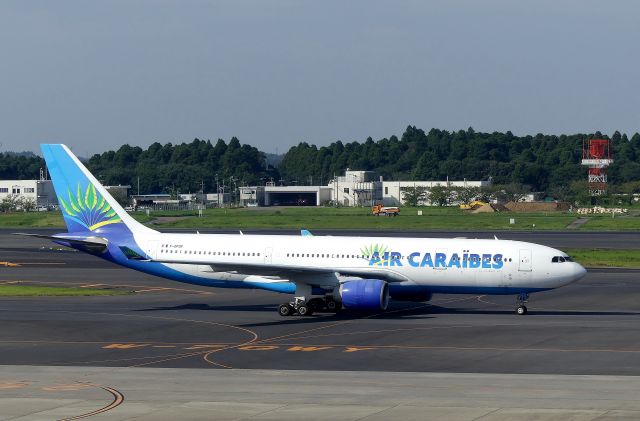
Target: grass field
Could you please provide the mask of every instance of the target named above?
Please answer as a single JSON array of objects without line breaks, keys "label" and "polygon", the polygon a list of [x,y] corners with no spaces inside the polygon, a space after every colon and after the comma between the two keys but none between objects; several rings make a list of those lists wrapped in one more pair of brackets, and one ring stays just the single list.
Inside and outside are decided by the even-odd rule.
[{"label": "grass field", "polygon": [[[208,209],[200,219],[194,212],[188,217],[177,219],[161,225],[162,227],[183,228],[278,228],[297,229],[301,228],[314,229],[433,230],[459,230],[463,231],[484,230],[562,230],[577,219],[577,215],[569,213],[494,213],[472,214],[453,207],[449,208],[427,207],[423,208],[402,208],[400,217],[376,217],[371,215],[369,208],[259,208],[237,209]],[[595,216],[590,216],[588,222],[581,226],[578,230],[640,230],[640,216]],[[165,212],[162,216],[179,216]],[[515,219],[515,224],[510,224],[511,218]],[[418,215],[418,210],[422,210],[422,215]]]},{"label": "grass field", "polygon": [[564,251],[571,256],[577,262],[588,268],[604,268],[609,267],[628,268],[632,268],[636,269],[640,268],[640,250],[601,249],[569,249]]},{"label": "grass field", "polygon": [[[403,208],[399,217],[377,217],[370,214],[369,208],[345,208],[288,207],[278,208],[209,209],[204,211],[203,217],[198,217],[196,211],[161,211],[153,212],[148,216],[142,212],[133,213],[134,218],[144,223],[149,223],[160,217],[171,217],[169,221],[164,221],[158,227],[175,228],[233,228],[246,229],[251,228],[324,229],[419,230],[458,230],[462,231],[485,230],[562,230],[579,217],[575,214],[567,213],[495,213],[471,214],[454,207],[446,208],[429,207],[419,208]],[[0,227],[64,227],[62,218],[58,212],[33,212],[0,214]],[[640,216],[635,214],[615,217],[594,215],[589,217],[588,221],[577,229],[582,231],[597,230],[640,230]],[[515,220],[515,224],[510,224],[511,219]],[[418,215],[419,209],[424,214]]]},{"label": "grass field", "polygon": [[40,296],[101,296],[124,295],[129,293],[116,290],[64,287],[34,286],[28,285],[0,285],[0,297],[17,297]]},{"label": "grass field", "polygon": [[[64,228],[64,222],[61,213],[58,211],[51,211],[49,212],[26,212],[0,213],[0,227],[6,227],[10,228],[15,227],[38,228]],[[152,217],[147,217],[144,213],[140,213],[132,216],[143,223],[148,222],[154,218]]]}]

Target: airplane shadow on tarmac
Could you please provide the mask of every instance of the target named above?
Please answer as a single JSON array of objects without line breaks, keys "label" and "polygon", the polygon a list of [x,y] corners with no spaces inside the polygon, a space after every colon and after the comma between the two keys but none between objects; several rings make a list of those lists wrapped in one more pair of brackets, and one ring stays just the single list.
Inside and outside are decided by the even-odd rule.
[{"label": "airplane shadow on tarmac", "polygon": [[[431,319],[441,315],[496,315],[515,316],[514,311],[509,309],[473,308],[456,308],[427,305],[416,307],[405,307],[401,305],[391,306],[388,312],[384,313],[358,312],[345,310],[335,314],[319,312],[309,317],[302,317],[296,316],[261,322],[243,324],[238,326],[249,327],[261,327],[279,325],[300,325],[324,322],[336,322],[361,319],[376,319],[391,320],[414,319]],[[190,311],[197,310],[204,311],[274,313],[274,317],[280,317],[275,315],[277,305],[242,305],[214,306],[203,303],[189,303],[175,306],[156,307],[134,310],[140,312],[169,311]],[[610,311],[546,310],[537,310],[533,308],[523,320],[528,317],[543,316],[633,316],[640,315],[640,312]]]},{"label": "airplane shadow on tarmac", "polygon": [[193,310],[212,311],[226,311],[249,312],[276,312],[277,308],[277,305],[246,305],[224,306],[214,306],[204,303],[190,303],[174,306],[152,307],[152,308],[133,310],[140,312],[167,311]]}]

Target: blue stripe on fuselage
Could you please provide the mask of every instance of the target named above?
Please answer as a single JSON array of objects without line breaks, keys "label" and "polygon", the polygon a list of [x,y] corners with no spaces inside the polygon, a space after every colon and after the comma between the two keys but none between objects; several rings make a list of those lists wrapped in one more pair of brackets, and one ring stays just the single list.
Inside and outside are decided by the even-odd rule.
[{"label": "blue stripe on fuselage", "polygon": [[401,294],[406,296],[407,294],[422,295],[428,293],[451,294],[476,294],[499,295],[513,295],[523,293],[531,293],[549,290],[554,288],[533,288],[511,287],[490,287],[466,286],[428,285],[430,286],[412,285],[389,284],[389,294],[393,297],[394,293],[399,294],[401,289]]}]

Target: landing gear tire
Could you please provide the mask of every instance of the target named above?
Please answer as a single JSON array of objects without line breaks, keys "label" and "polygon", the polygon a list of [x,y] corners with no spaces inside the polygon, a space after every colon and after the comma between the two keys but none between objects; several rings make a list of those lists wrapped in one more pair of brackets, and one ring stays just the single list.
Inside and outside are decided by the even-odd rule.
[{"label": "landing gear tire", "polygon": [[337,312],[339,309],[338,303],[336,301],[332,300],[327,300],[326,305],[327,310],[331,312]]},{"label": "landing gear tire", "polygon": [[310,300],[309,300],[306,305],[308,306],[310,310],[314,311],[321,311],[323,308],[324,301],[320,298],[314,298]]},{"label": "landing gear tire", "polygon": [[519,315],[526,315],[527,313],[527,308],[525,305],[529,300],[529,294],[524,292],[517,295],[516,301],[517,305],[516,310],[516,314]]},{"label": "landing gear tire", "polygon": [[286,303],[279,306],[278,311],[279,315],[283,317],[291,316],[293,313],[293,308],[290,304]]},{"label": "landing gear tire", "polygon": [[300,316],[309,316],[313,314],[313,310],[308,306],[306,304],[302,304],[297,307],[297,311]]}]

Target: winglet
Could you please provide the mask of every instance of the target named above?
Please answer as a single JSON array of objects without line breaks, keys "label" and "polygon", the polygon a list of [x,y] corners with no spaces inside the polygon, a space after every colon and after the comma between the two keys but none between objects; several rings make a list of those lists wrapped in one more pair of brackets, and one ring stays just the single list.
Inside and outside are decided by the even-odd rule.
[{"label": "winglet", "polygon": [[309,231],[305,229],[302,229],[300,230],[301,236],[313,236],[313,234]]}]

